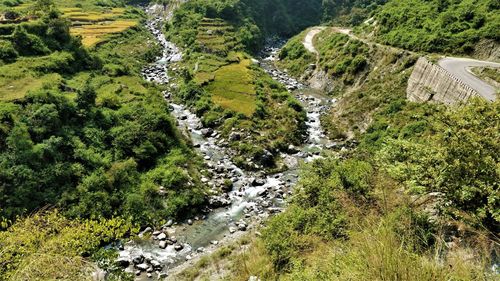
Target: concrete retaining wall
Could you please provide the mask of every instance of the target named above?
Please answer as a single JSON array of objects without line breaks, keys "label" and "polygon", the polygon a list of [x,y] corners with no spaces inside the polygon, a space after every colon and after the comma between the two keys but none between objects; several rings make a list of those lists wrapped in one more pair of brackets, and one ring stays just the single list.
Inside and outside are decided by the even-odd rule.
[{"label": "concrete retaining wall", "polygon": [[476,91],[448,72],[439,66],[428,61],[425,57],[421,57],[417,62],[408,83],[407,92],[407,97],[410,101],[419,102],[435,101],[450,105],[466,102],[469,98],[480,95]]}]

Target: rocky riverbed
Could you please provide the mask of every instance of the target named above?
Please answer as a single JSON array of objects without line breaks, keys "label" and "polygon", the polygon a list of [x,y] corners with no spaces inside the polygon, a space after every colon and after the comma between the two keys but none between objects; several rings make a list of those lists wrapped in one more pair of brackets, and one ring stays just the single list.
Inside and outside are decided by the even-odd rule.
[{"label": "rocky riverbed", "polygon": [[[320,122],[320,113],[334,104],[333,100],[309,89],[283,72],[276,69],[273,63],[279,48],[275,46],[266,48],[259,63],[274,79],[282,83],[300,100],[307,111],[308,140],[307,144],[299,148],[290,147],[294,154],[282,154],[283,162],[287,163],[288,171],[271,175],[243,170],[234,164],[231,159],[231,153],[227,147],[227,141],[215,130],[203,127],[199,118],[183,105],[171,102],[169,93],[165,92],[164,96],[170,102],[171,114],[176,118],[179,129],[189,135],[194,146],[204,158],[207,177],[201,179],[213,190],[206,210],[198,216],[183,222],[168,221],[164,226],[150,227],[143,230],[137,239],[126,242],[118,247],[119,253],[118,261],[126,270],[136,275],[136,280],[161,279],[168,278],[168,273],[189,261],[213,251],[223,244],[233,240],[249,229],[258,227],[269,216],[282,210],[286,198],[290,196],[293,187],[297,181],[297,167],[301,161],[311,161],[320,156],[321,150],[333,144],[326,138]],[[146,80],[162,84],[170,84],[169,71],[177,71],[171,64],[182,60],[182,51],[172,43],[167,41],[161,31],[160,26],[165,20],[165,16],[157,16],[157,5],[146,9],[151,18],[146,25],[163,48],[162,56],[154,63],[144,69],[143,74]],[[237,137],[238,132],[233,132],[232,137]]]}]

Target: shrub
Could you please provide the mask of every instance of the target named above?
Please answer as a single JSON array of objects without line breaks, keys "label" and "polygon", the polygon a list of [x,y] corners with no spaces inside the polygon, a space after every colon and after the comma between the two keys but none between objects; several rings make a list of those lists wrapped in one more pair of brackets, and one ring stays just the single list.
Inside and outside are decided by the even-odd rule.
[{"label": "shrub", "polygon": [[[69,220],[56,211],[51,211],[46,213],[39,213],[27,218],[19,220],[6,231],[0,233],[0,246],[2,250],[0,257],[0,276],[5,280],[54,280],[58,279],[73,280],[85,280],[95,269],[82,257],[91,255],[104,243],[108,243],[138,230],[124,219],[96,220]],[[54,269],[53,264],[59,265]]]},{"label": "shrub", "polygon": [[12,35],[12,41],[20,55],[30,56],[31,55],[41,55],[48,54],[50,51],[40,38],[38,36],[28,33],[23,26],[17,26],[14,31]]},{"label": "shrub", "polygon": [[15,49],[13,45],[10,41],[4,40],[0,40],[0,60],[2,60],[6,62],[11,62],[15,60],[18,56],[18,52]]}]

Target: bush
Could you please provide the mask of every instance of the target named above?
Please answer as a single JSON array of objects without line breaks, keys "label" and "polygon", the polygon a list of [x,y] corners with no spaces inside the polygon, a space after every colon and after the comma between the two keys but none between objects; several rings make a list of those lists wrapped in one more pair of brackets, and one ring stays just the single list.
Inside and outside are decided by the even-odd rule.
[{"label": "bush", "polygon": [[0,60],[2,60],[6,62],[11,62],[15,60],[18,56],[18,52],[15,49],[13,45],[10,41],[4,40],[0,40]]},{"label": "bush", "polygon": [[17,26],[14,31],[12,35],[12,40],[15,47],[19,54],[25,56],[40,55],[44,55],[50,53],[50,51],[40,38],[38,36],[28,33],[23,26]]},{"label": "bush", "polygon": [[121,219],[99,220],[69,220],[56,211],[51,211],[46,213],[40,213],[18,221],[6,231],[0,233],[0,246],[2,250],[0,257],[0,277],[4,280],[86,280],[95,270],[88,261],[83,258],[96,252],[102,244],[109,243],[126,235],[138,232],[136,228],[126,221]]},{"label": "bush", "polygon": [[345,210],[339,200],[347,194],[353,198],[363,198],[368,197],[371,190],[371,179],[373,172],[371,165],[366,162],[354,160],[339,161],[331,158],[318,160],[306,167],[296,188],[296,193],[293,197],[290,205],[285,212],[271,219],[263,234],[263,238],[268,252],[277,270],[283,270],[289,268],[291,261],[301,258],[300,253],[314,242],[314,237],[328,241],[346,236],[347,220]]}]

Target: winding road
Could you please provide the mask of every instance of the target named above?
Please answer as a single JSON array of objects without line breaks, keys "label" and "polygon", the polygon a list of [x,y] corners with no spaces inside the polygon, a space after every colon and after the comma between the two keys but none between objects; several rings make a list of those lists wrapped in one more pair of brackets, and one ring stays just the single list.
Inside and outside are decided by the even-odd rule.
[{"label": "winding road", "polygon": [[475,59],[461,58],[447,57],[438,61],[438,65],[463,82],[475,90],[484,98],[489,101],[494,101],[496,98],[496,94],[499,90],[499,89],[482,80],[473,74],[470,69],[476,67],[489,67],[500,68],[500,63],[491,62],[485,61],[473,60]]},{"label": "winding road", "polygon": [[[478,67],[487,67],[500,68],[500,63],[476,60],[467,58],[446,57],[438,61],[438,65],[444,69],[453,76],[472,88],[481,96],[488,101],[495,101],[497,94],[500,90],[494,86],[481,79],[472,73],[471,68]],[[314,45],[314,37],[320,32],[326,28],[320,26],[311,28],[304,38],[303,43],[304,47],[310,52],[320,56]],[[339,33],[345,34],[354,39],[359,40],[367,44],[375,44],[379,46],[383,46],[378,43],[367,42],[367,40],[358,37],[353,34],[350,29],[336,27],[332,27],[333,30]],[[394,47],[388,46],[384,46],[388,48],[395,49]]]}]

